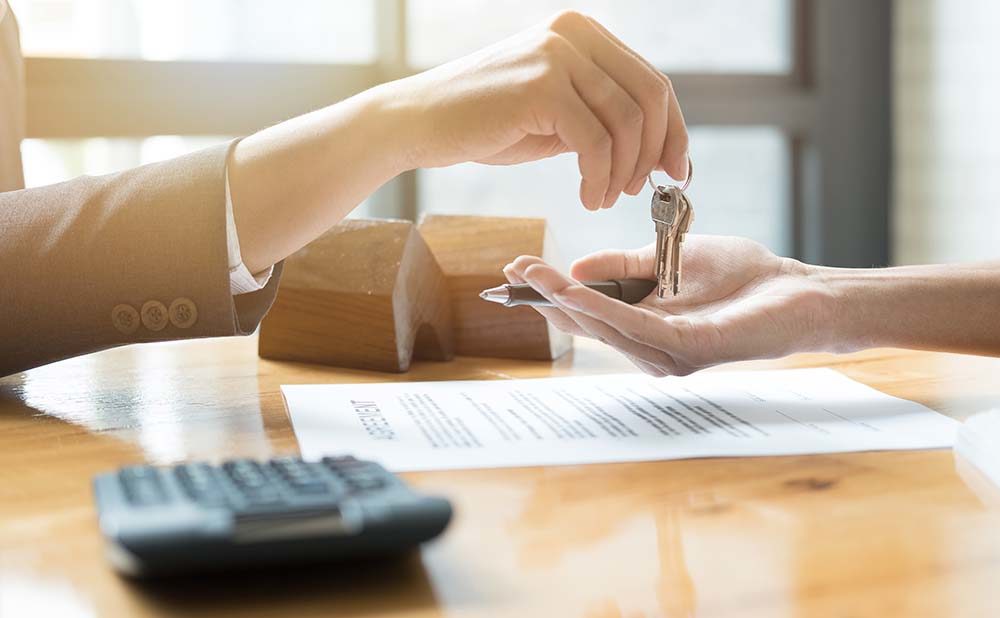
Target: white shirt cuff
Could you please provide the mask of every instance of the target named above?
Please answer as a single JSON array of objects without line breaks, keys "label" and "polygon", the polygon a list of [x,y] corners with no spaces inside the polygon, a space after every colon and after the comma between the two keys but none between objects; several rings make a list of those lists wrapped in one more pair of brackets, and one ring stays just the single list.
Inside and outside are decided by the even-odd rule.
[{"label": "white shirt cuff", "polygon": [[230,279],[230,286],[231,294],[236,295],[258,291],[267,285],[273,271],[273,265],[258,273],[251,273],[242,261],[238,235],[234,219],[227,165],[225,179],[226,217],[228,260]]}]

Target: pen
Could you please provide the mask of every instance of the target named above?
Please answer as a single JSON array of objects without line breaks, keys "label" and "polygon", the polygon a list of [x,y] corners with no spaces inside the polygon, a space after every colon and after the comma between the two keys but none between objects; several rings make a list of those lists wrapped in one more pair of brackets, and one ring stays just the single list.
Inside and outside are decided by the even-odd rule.
[{"label": "pen", "polygon": [[[584,286],[597,291],[609,297],[631,304],[637,303],[650,294],[656,286],[656,281],[641,279],[623,279],[618,280],[583,282]],[[487,301],[509,306],[531,305],[536,306],[554,306],[543,296],[527,284],[505,284],[482,291],[480,297]]]}]

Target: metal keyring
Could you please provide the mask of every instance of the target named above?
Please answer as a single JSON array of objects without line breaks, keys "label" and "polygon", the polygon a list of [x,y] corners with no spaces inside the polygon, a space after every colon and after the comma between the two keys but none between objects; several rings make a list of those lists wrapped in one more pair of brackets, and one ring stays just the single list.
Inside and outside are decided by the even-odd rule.
[{"label": "metal keyring", "polygon": [[[693,163],[689,155],[687,159],[688,165],[688,171],[687,176],[683,184],[680,188],[682,192],[687,190],[691,182],[693,175]],[[652,173],[650,172],[647,176],[647,181],[649,185],[655,192],[659,190],[652,178]]]}]

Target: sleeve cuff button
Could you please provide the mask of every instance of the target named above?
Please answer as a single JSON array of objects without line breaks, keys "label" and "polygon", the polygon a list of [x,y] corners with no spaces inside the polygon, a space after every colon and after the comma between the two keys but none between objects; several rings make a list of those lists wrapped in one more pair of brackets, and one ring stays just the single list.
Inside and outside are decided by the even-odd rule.
[{"label": "sleeve cuff button", "polygon": [[141,320],[143,325],[148,329],[152,331],[159,331],[166,327],[168,320],[167,313],[167,309],[161,302],[154,300],[150,300],[143,304],[141,311]]},{"label": "sleeve cuff button", "polygon": [[197,320],[198,314],[196,306],[190,299],[184,298],[178,298],[173,301],[169,308],[169,321],[175,326],[182,329],[189,328],[195,324]]},{"label": "sleeve cuff button", "polygon": [[133,333],[138,329],[140,322],[139,314],[135,308],[127,304],[119,304],[114,307],[111,312],[112,322],[115,328],[120,332],[127,335]]}]

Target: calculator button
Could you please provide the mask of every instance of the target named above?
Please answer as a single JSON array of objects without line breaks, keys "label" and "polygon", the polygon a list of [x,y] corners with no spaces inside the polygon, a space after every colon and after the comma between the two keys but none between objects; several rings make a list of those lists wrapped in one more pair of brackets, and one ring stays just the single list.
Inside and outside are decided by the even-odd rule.
[{"label": "calculator button", "polygon": [[359,462],[356,458],[352,456],[337,456],[335,457],[329,456],[322,459],[322,463],[328,466],[334,466],[347,463]]},{"label": "calculator button", "polygon": [[320,478],[315,469],[308,464],[298,459],[287,458],[276,460],[271,463],[271,467],[280,475],[287,480],[297,482],[312,479]]},{"label": "calculator button", "polygon": [[174,470],[175,476],[184,493],[192,500],[204,506],[216,506],[225,504],[225,499],[217,483],[212,466],[205,463],[196,463],[177,466]]},{"label": "calculator button", "polygon": [[147,466],[137,466],[123,469],[118,475],[126,498],[130,503],[139,506],[143,506],[161,504],[167,500],[159,473],[155,468]]},{"label": "calculator button", "polygon": [[384,487],[384,482],[379,479],[362,478],[362,479],[352,481],[351,484],[355,489],[362,491],[373,491]]},{"label": "calculator button", "polygon": [[321,475],[315,466],[294,458],[286,458],[273,461],[271,465],[288,486],[291,492],[297,495],[303,495],[326,494],[330,493],[339,494],[340,484],[335,481],[331,482],[328,478]]},{"label": "calculator button", "polygon": [[328,470],[338,475],[343,475],[352,471],[364,469],[368,466],[367,462],[359,461],[353,457],[348,456],[346,457],[326,457],[321,462]]},{"label": "calculator button", "polygon": [[280,493],[274,487],[265,487],[254,491],[244,492],[243,495],[251,506],[266,506],[280,504],[284,502]]},{"label": "calculator button", "polygon": [[321,481],[314,481],[316,482],[303,483],[292,485],[293,492],[297,495],[302,495],[325,494],[331,493],[332,489],[328,483]]},{"label": "calculator button", "polygon": [[253,490],[264,486],[268,482],[259,463],[252,460],[236,460],[223,463],[223,469],[231,481],[242,491]]},{"label": "calculator button", "polygon": [[341,470],[341,476],[348,485],[353,489],[357,491],[371,491],[383,488],[387,484],[386,477],[387,473],[380,467],[369,465],[361,465]]}]

